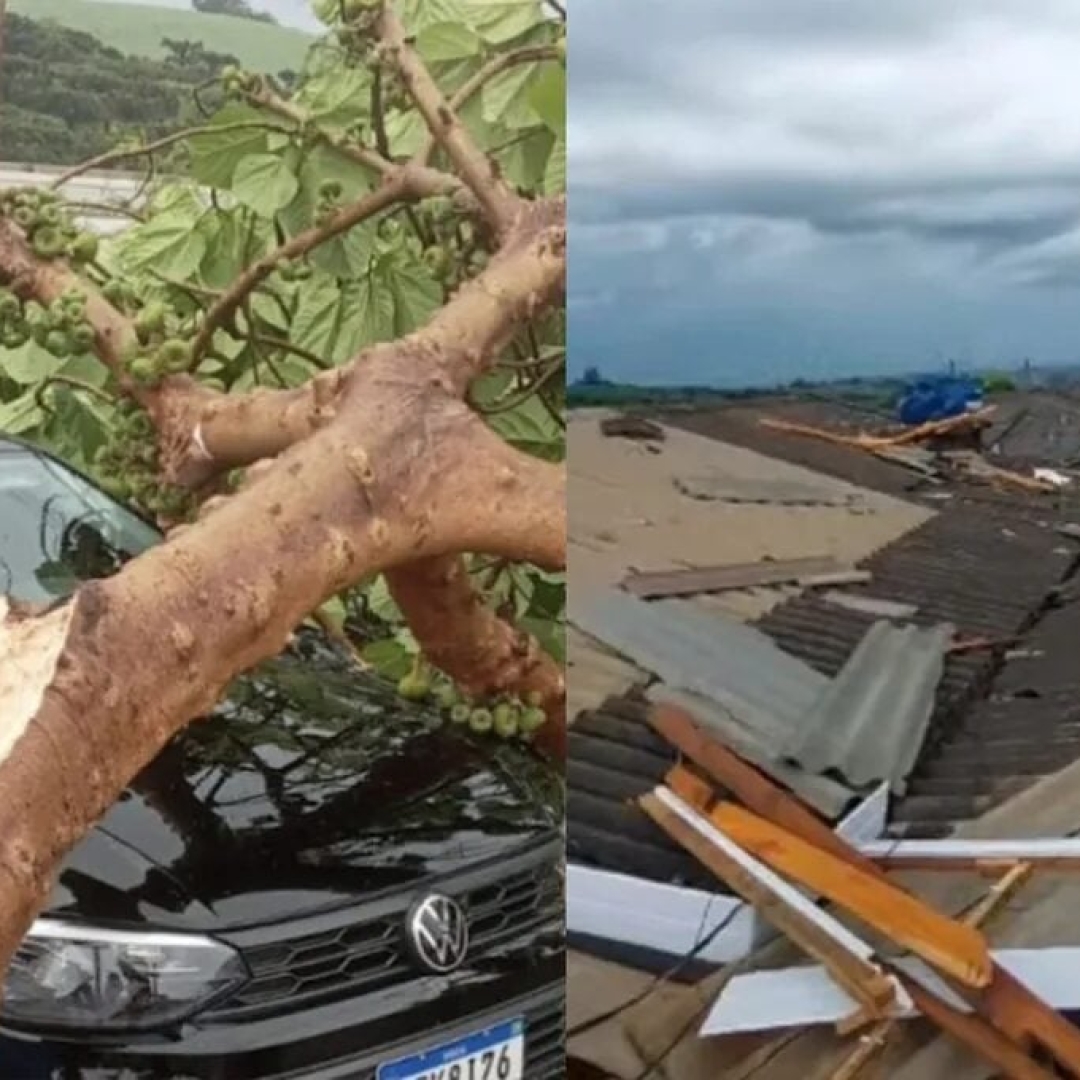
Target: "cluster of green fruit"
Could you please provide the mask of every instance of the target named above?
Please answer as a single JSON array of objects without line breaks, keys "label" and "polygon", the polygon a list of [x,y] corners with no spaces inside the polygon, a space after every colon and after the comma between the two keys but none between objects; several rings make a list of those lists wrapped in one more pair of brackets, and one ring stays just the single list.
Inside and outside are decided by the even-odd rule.
[{"label": "cluster of green fruit", "polygon": [[433,699],[452,723],[466,725],[476,734],[492,734],[505,739],[521,738],[528,741],[547,720],[539,694],[530,695],[525,701],[510,696],[486,703],[479,703],[469,699],[452,683],[442,678],[436,685],[423,669],[415,669],[398,681],[398,693],[407,700],[418,702]]},{"label": "cluster of green fruit", "polygon": [[257,93],[262,87],[262,79],[260,75],[246,71],[235,65],[228,65],[222,71],[220,77],[223,91],[227,97],[239,98],[247,94]]},{"label": "cluster of green fruit", "polygon": [[159,478],[159,466],[153,424],[146,412],[134,403],[126,400],[118,408],[116,422],[110,433],[110,440],[99,448],[94,457],[94,468],[102,487],[117,499],[134,504],[149,516],[170,521],[186,520],[193,509],[190,496],[182,490],[162,484]]},{"label": "cluster of green fruit", "polygon": [[192,344],[183,335],[184,327],[178,314],[164,301],[152,300],[139,309],[133,321],[139,348],[132,349],[131,355],[125,358],[128,371],[135,380],[143,384],[153,384],[168,374],[178,374],[190,371],[192,364]]},{"label": "cluster of green fruit", "polygon": [[473,224],[458,211],[449,197],[437,197],[425,201],[418,210],[421,227],[428,242],[422,252],[423,260],[433,277],[452,290],[487,264],[487,254],[481,247]]},{"label": "cluster of green fruit", "polygon": [[49,260],[66,257],[78,266],[92,263],[97,257],[99,244],[96,235],[79,229],[72,216],[54,192],[38,188],[5,189],[0,194],[0,213],[18,225],[26,235],[35,254],[40,258]]},{"label": "cluster of green fruit", "polygon": [[68,291],[47,307],[35,301],[22,302],[10,291],[0,289],[0,345],[8,349],[21,348],[29,339],[59,359],[86,353],[94,347],[95,333],[85,317],[86,296],[76,288]]}]

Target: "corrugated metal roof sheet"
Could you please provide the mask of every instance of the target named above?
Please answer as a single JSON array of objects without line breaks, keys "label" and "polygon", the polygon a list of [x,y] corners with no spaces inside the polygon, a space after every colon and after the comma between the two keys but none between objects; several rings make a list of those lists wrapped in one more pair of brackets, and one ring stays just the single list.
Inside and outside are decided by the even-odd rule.
[{"label": "corrugated metal roof sheet", "polygon": [[894,792],[903,793],[906,779],[918,757],[933,713],[937,687],[943,674],[945,652],[954,630],[948,625],[926,628],[893,625],[884,621],[874,623],[838,675],[798,726],[791,729],[788,738],[777,746],[777,756],[786,757],[811,773],[836,773],[857,789],[886,779]]},{"label": "corrugated metal roof sheet", "polygon": [[706,611],[691,603],[675,600],[648,603],[613,589],[574,592],[570,605],[571,622],[662,680],[647,691],[648,700],[677,704],[688,710],[723,742],[764,769],[827,817],[838,818],[857,796],[858,788],[783,760],[783,747],[798,745],[798,733],[829,686],[827,678],[774,645],[763,633],[720,614]]},{"label": "corrugated metal roof sheet", "polygon": [[778,744],[798,725],[823,692],[828,679],[780,649],[761,632],[681,599],[646,603],[617,590],[578,590],[571,593],[570,622],[662,680],[671,688],[697,694],[720,705],[767,742]]}]

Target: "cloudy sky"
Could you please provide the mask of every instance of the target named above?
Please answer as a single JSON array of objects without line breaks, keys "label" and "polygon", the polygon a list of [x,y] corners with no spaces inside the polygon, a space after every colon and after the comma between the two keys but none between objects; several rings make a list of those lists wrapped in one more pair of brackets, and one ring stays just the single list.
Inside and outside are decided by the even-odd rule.
[{"label": "cloudy sky", "polygon": [[945,363],[1015,365],[1025,357],[1045,363],[1080,359],[1080,3],[1071,0],[667,0],[581,0],[574,4],[570,36],[570,126],[572,375],[597,364],[606,376],[644,382],[769,383],[789,378],[930,367]]}]

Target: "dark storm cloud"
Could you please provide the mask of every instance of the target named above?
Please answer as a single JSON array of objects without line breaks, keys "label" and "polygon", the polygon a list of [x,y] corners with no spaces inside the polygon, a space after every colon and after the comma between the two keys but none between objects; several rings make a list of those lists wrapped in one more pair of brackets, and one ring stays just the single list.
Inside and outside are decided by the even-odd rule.
[{"label": "dark storm cloud", "polygon": [[[576,8],[571,34],[572,304],[594,321],[633,298],[642,326],[619,350],[623,357],[662,320],[657,306],[669,304],[684,312],[725,312],[713,335],[721,341],[738,326],[739,356],[752,355],[757,325],[763,353],[797,352],[797,343],[820,337],[842,354],[846,324],[851,357],[866,356],[873,326],[888,326],[894,352],[929,348],[922,326],[937,326],[942,348],[1020,348],[1026,333],[1032,350],[1058,351],[1080,331],[1063,291],[1080,273],[1080,4],[1054,0],[1034,6],[1022,0],[912,0],[878,5],[856,0],[714,0],[592,0]],[[764,332],[770,306],[784,309],[790,333]],[[1051,292],[1045,304],[1021,294]],[[897,320],[890,302],[907,312]]]}]

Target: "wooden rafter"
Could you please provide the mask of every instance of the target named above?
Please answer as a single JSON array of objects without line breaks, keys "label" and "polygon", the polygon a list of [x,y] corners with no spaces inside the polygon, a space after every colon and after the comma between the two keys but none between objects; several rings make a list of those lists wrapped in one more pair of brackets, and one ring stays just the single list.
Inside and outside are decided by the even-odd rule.
[{"label": "wooden rafter", "polygon": [[[964,1031],[973,1037],[966,1043],[977,1054],[987,1057],[977,1036],[981,1032],[989,1039],[1000,1032],[1022,1050],[1032,1041],[1039,1043],[1075,1076],[1080,1077],[1080,1032],[999,965],[994,964],[990,984],[979,991],[958,989],[985,1021],[981,1024],[961,1024],[953,1034]],[[725,771],[721,758],[710,755],[710,775],[762,817],[791,831],[803,839],[815,844],[820,833],[817,827],[804,832],[798,821],[808,812],[795,797],[741,759],[735,758],[739,768]],[[840,837],[830,832],[831,839],[821,848],[843,858],[850,866],[862,868],[885,879],[884,872]]]}]

